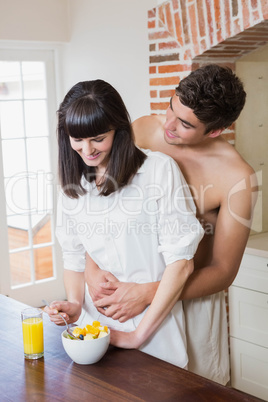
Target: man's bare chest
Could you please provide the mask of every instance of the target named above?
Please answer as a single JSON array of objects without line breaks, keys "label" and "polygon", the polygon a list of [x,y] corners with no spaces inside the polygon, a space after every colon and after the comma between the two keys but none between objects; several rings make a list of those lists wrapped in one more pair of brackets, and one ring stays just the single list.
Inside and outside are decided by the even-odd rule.
[{"label": "man's bare chest", "polygon": [[187,182],[197,209],[197,216],[203,224],[209,223],[215,226],[221,202],[221,184],[217,174],[211,174],[210,170],[205,168],[199,164],[195,162],[191,164],[181,164],[180,168]]},{"label": "man's bare chest", "polygon": [[209,152],[201,153],[195,152],[190,149],[167,144],[161,136],[158,140],[151,144],[149,144],[151,149],[154,151],[160,151],[172,157],[177,163],[189,187],[197,209],[197,216],[205,221],[215,224],[221,202],[222,186],[217,158],[212,157]]}]

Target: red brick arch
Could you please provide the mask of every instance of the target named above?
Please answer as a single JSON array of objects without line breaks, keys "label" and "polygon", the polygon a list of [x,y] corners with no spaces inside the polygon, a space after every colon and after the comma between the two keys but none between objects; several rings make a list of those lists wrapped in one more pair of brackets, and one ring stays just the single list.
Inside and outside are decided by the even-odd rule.
[{"label": "red brick arch", "polygon": [[148,26],[150,53],[150,63],[149,67],[150,81],[151,113],[163,114],[168,106],[170,96],[174,93],[174,89],[181,79],[187,75],[193,69],[204,63],[213,62],[228,65],[234,69],[235,63],[240,57],[265,45],[268,41],[268,0],[196,0],[190,2],[186,0],[169,0],[148,12]]}]

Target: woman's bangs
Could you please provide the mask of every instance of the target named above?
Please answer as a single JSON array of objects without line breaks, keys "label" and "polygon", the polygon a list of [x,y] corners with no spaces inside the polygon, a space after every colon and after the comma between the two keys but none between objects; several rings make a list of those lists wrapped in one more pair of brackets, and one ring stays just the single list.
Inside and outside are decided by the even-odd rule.
[{"label": "woman's bangs", "polygon": [[110,130],[111,130],[111,125],[108,119],[103,110],[96,105],[91,103],[90,106],[87,101],[81,104],[81,100],[80,103],[75,105],[75,104],[72,105],[66,114],[65,124],[66,130],[71,137],[79,139],[84,138],[95,137]]}]

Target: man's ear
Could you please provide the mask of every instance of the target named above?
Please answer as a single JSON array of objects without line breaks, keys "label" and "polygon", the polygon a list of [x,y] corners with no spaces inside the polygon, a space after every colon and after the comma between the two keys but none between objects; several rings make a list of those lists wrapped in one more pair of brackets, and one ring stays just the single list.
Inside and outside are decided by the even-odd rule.
[{"label": "man's ear", "polygon": [[220,129],[217,130],[213,131],[212,130],[209,134],[208,132],[208,137],[213,138],[215,138],[219,136],[224,130],[224,128]]}]

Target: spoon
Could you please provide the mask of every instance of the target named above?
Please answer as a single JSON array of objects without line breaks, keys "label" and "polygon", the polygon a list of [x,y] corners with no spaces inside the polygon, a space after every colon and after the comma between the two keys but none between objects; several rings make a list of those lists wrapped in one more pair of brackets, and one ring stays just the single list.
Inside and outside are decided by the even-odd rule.
[{"label": "spoon", "polygon": [[[75,337],[69,328],[69,326],[67,322],[64,317],[63,317],[61,313],[58,312],[57,314],[62,318],[67,328],[66,329],[67,332],[69,336],[73,339],[78,340],[82,340],[79,338]],[[50,306],[48,302],[46,300],[42,299],[42,301],[46,306],[50,308]]]}]

